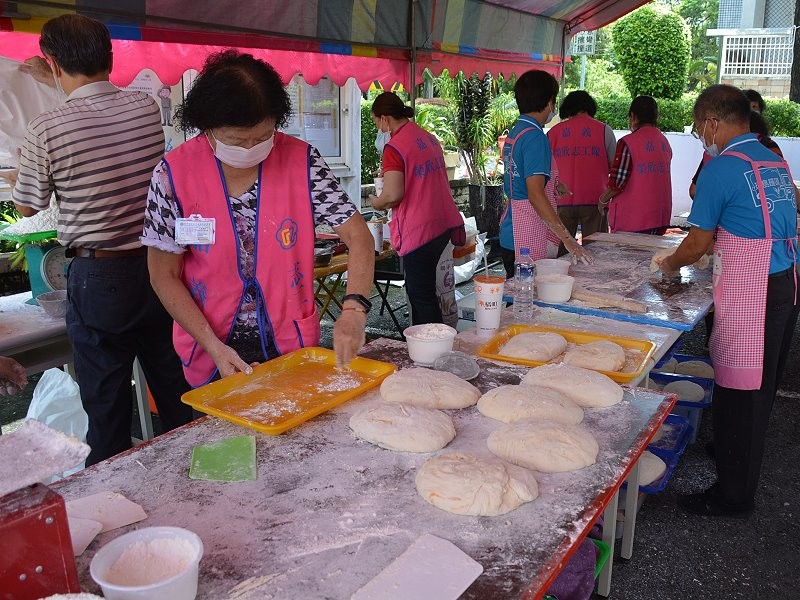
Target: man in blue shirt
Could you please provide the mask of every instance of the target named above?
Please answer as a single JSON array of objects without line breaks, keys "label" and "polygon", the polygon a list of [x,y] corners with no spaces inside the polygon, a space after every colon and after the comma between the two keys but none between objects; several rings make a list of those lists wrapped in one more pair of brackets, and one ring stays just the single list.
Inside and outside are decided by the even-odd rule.
[{"label": "man in blue shirt", "polygon": [[507,137],[502,151],[504,166],[504,191],[508,199],[508,205],[500,224],[500,244],[507,276],[512,277],[514,269],[515,248],[528,247],[533,260],[545,258],[546,234],[548,229],[554,233],[574,258],[589,262],[590,256],[567,231],[544,192],[550,178],[551,166],[551,148],[542,128],[555,116],[555,103],[559,87],[555,78],[545,71],[531,70],[520,76],[515,85],[514,92],[520,116]]},{"label": "man in blue shirt", "polygon": [[715,322],[711,337],[710,351],[715,370],[716,386],[713,406],[714,444],[717,482],[705,492],[683,496],[679,503],[689,512],[700,515],[746,517],[753,511],[770,412],[780,383],[798,315],[795,263],[797,259],[796,223],[796,197],[786,164],[749,132],[750,106],[747,97],[736,87],[715,84],[700,94],[694,108],[694,129],[712,158],[700,173],[695,200],[688,221],[692,227],[681,245],[660,263],[663,274],[677,277],[680,267],[694,263],[713,246]]}]

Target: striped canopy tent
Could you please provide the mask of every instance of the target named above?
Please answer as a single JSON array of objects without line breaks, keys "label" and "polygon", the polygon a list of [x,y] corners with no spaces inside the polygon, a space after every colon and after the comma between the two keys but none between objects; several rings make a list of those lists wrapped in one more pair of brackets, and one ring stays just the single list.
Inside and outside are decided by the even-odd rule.
[{"label": "striped canopy tent", "polygon": [[106,22],[114,41],[114,71],[111,78],[117,85],[128,85],[144,67],[153,70],[164,84],[175,84],[187,69],[200,69],[207,54],[225,47],[241,48],[271,63],[287,82],[298,72],[312,85],[326,75],[339,86],[352,76],[364,91],[377,80],[387,90],[396,82],[408,88],[412,80],[420,84],[425,67],[437,75],[445,68],[452,72],[505,74],[519,73],[535,67],[559,74],[569,37],[579,31],[599,28],[643,4],[648,0],[304,0],[286,1],[244,0],[208,2],[189,0],[27,0],[8,2],[0,0],[0,55],[19,60],[39,54],[37,34],[46,20],[62,13],[80,13]]}]

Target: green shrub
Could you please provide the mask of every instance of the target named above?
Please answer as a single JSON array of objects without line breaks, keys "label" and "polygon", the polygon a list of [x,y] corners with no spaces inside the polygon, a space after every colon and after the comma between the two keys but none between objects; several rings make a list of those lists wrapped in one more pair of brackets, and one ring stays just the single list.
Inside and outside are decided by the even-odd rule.
[{"label": "green shrub", "polygon": [[659,11],[648,5],[637,10],[617,22],[613,28],[613,46],[627,87],[632,97],[646,94],[658,98],[680,99],[686,85],[690,56],[690,31],[681,17],[675,13]]},{"label": "green shrub", "polygon": [[418,100],[415,106],[415,122],[421,127],[436,136],[442,146],[447,147],[456,147],[455,122],[455,113],[453,109],[445,103],[433,103]]},{"label": "green shrub", "polygon": [[381,158],[375,147],[375,139],[377,132],[371,117],[371,108],[373,100],[361,100],[361,176],[362,184],[371,183],[375,176],[375,172],[380,169],[381,162]]},{"label": "green shrub", "polygon": [[[659,115],[658,125],[661,130],[667,132],[684,132],[684,126],[692,123],[692,112],[695,99],[691,97],[687,97],[676,100],[658,99]],[[610,125],[613,129],[624,130],[628,128],[628,113],[632,98],[621,97],[597,99],[598,110],[595,118]]]},{"label": "green shrub", "polygon": [[795,137],[800,137],[800,104],[789,100],[776,100],[768,99],[766,102],[765,117],[770,125],[772,135],[778,136]]}]

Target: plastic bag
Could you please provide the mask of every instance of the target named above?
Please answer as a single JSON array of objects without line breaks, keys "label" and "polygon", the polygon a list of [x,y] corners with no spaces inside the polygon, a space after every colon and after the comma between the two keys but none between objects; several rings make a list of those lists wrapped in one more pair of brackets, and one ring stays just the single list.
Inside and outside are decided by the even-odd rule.
[{"label": "plastic bag", "polygon": [[[33,392],[32,400],[27,413],[26,418],[38,420],[52,428],[77,438],[85,443],[88,426],[88,417],[82,406],[78,385],[69,374],[59,369],[49,369],[43,373]],[[65,476],[84,467],[82,463],[60,475]],[[56,476],[53,480],[60,478]]]}]

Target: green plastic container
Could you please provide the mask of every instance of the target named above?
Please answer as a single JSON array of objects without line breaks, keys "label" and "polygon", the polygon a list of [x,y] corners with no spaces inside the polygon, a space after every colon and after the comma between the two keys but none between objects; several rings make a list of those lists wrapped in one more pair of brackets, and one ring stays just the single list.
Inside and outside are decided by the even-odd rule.
[{"label": "green plastic container", "polygon": [[595,575],[595,579],[598,578],[602,569],[608,560],[611,554],[611,549],[609,545],[600,540],[589,538],[595,545],[599,551],[596,562]]}]

